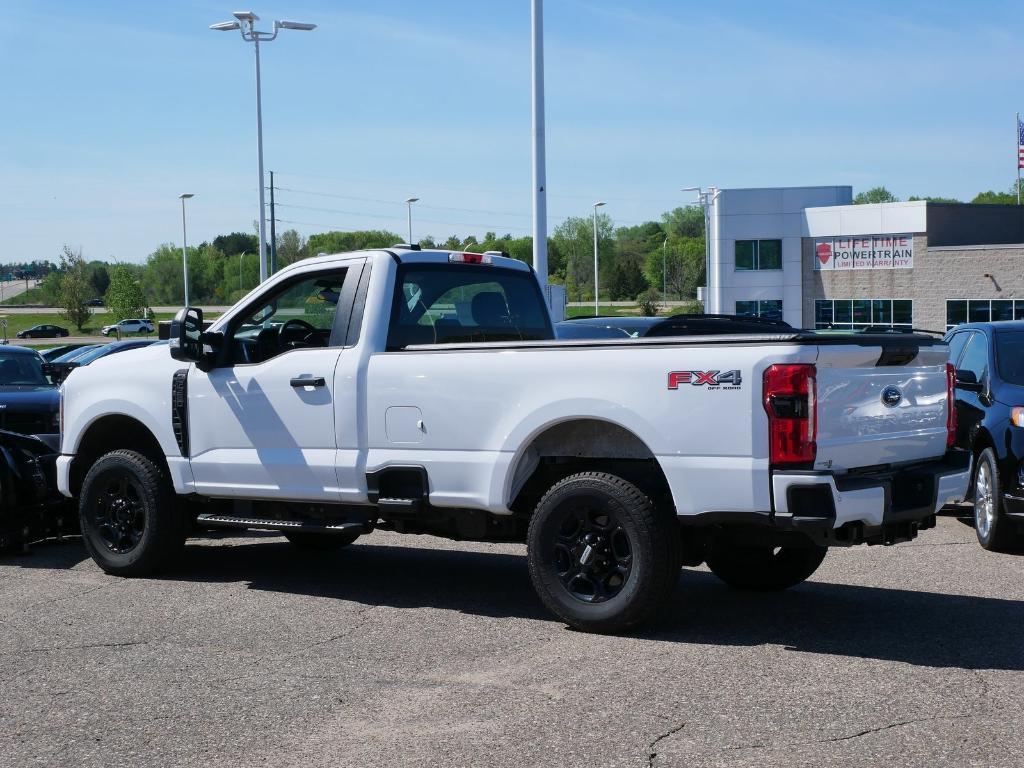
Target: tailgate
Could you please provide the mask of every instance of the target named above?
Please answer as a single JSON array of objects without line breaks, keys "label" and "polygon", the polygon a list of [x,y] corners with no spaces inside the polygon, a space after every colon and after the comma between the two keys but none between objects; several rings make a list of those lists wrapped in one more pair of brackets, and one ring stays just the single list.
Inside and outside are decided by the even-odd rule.
[{"label": "tailgate", "polygon": [[815,468],[841,470],[940,457],[946,452],[947,424],[946,364],[949,347],[940,343],[920,345],[911,339],[869,345],[825,344],[820,346],[817,361],[817,450]]}]

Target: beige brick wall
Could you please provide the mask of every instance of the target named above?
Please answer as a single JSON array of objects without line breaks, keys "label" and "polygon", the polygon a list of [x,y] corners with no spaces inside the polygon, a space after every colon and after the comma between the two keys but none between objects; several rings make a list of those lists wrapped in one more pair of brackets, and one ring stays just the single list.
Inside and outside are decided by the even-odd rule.
[{"label": "beige brick wall", "polygon": [[[813,327],[815,299],[913,299],[913,322],[916,327],[941,331],[946,327],[946,299],[1024,299],[1024,247],[970,246],[929,251],[925,234],[914,234],[914,269],[818,271],[814,269],[814,238],[804,238],[802,245],[802,270],[803,322],[805,327]],[[987,273],[991,274],[994,280],[983,276]]]}]

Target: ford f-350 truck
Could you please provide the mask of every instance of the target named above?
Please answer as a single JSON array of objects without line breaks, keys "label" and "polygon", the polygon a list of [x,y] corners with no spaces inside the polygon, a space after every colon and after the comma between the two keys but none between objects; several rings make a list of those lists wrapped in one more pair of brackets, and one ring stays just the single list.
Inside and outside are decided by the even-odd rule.
[{"label": "ford f-350 truck", "polygon": [[757,590],[784,589],[811,576],[830,546],[891,543],[913,538],[946,502],[962,500],[968,483],[968,457],[951,449],[955,428],[947,347],[939,340],[916,334],[820,335],[805,331],[647,339],[555,341],[540,285],[529,265],[497,255],[397,248],[317,257],[287,267],[257,288],[207,328],[198,309],[184,308],[172,326],[170,345],[120,354],[73,372],[63,386],[59,490],[78,499],[83,539],[96,564],[111,574],[141,576],[171,565],[193,525],[278,530],[298,546],[341,547],[376,528],[478,541],[525,542],[531,578],[543,603],[567,624],[589,631],[620,631],[649,618],[674,590],[680,566],[705,564],[730,586]]}]

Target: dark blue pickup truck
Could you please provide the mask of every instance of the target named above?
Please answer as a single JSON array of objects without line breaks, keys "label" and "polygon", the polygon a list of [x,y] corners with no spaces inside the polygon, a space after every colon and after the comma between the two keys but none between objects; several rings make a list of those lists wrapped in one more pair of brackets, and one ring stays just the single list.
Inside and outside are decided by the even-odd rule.
[{"label": "dark blue pickup truck", "polygon": [[957,446],[971,450],[974,464],[971,487],[974,509],[974,525],[980,545],[988,550],[1009,551],[1024,549],[1024,321],[960,324],[946,335],[956,379]]}]

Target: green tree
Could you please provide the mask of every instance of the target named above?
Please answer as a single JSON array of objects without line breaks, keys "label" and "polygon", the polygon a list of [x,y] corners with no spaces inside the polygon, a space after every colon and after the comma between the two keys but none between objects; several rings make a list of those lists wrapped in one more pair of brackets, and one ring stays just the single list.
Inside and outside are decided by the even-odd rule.
[{"label": "green tree", "polygon": [[953,198],[922,196],[913,196],[908,197],[908,201],[923,201],[944,204],[962,204],[963,201]]},{"label": "green tree", "polygon": [[608,281],[608,292],[612,300],[621,300],[632,299],[643,292],[649,287],[648,283],[635,260],[626,260],[619,258],[613,266]]},{"label": "green tree", "polygon": [[249,234],[241,232],[235,232],[225,235],[220,235],[214,238],[212,245],[221,253],[227,256],[236,256],[240,253],[247,252],[251,253],[258,252],[259,245],[257,236],[253,234]]},{"label": "green tree", "polygon": [[89,271],[89,281],[95,296],[100,297],[105,295],[110,283],[110,276],[106,264],[94,261],[88,265]]},{"label": "green tree", "polygon": [[883,186],[879,186],[859,193],[853,199],[853,204],[869,204],[878,203],[899,202],[899,199]]},{"label": "green tree", "polygon": [[663,279],[667,284],[668,295],[664,298],[674,297],[678,299],[691,298],[695,296],[697,286],[705,285],[705,250],[703,237],[690,237],[688,238],[670,238],[664,247],[651,251],[647,256],[644,267],[644,273],[652,286],[662,286]]},{"label": "green tree", "polygon": [[1017,185],[1016,181],[1004,192],[999,192],[991,190],[979,193],[975,198],[970,201],[974,204],[1017,204]]},{"label": "green tree", "polygon": [[63,309],[60,316],[71,322],[80,332],[91,315],[90,311],[86,303],[89,298],[90,285],[88,280],[86,264],[80,250],[76,252],[69,245],[64,245],[60,260],[60,269],[63,274],[60,280],[60,305]]},{"label": "green tree", "polygon": [[110,312],[117,321],[142,316],[146,306],[145,293],[141,284],[133,271],[127,265],[119,264],[113,267],[110,277],[109,287],[106,293],[106,304]]},{"label": "green tree", "polygon": [[379,248],[386,248],[404,241],[400,236],[390,232],[378,230],[346,232],[335,231],[311,235],[306,242],[307,252],[311,255],[322,253],[332,254],[364,249]]},{"label": "green tree", "polygon": [[168,243],[162,245],[147,257],[143,270],[143,281],[149,303],[155,305],[179,305],[184,299],[183,284],[182,256],[180,247]]},{"label": "green tree", "polygon": [[[584,301],[594,299],[594,250],[593,219],[589,217],[570,217],[556,227],[549,242],[549,268],[552,250],[564,266],[564,277],[568,300],[573,301]],[[602,293],[607,294],[607,280],[616,263],[614,233],[611,217],[601,212],[597,218],[599,269],[599,278],[604,280]]]},{"label": "green tree", "polygon": [[704,215],[703,208],[698,205],[690,205],[685,207],[679,207],[662,215],[662,227],[665,235],[685,238],[702,237],[704,232]]},{"label": "green tree", "polygon": [[305,241],[296,230],[290,229],[283,232],[278,235],[277,249],[277,259],[278,269],[305,258],[308,254]]}]

